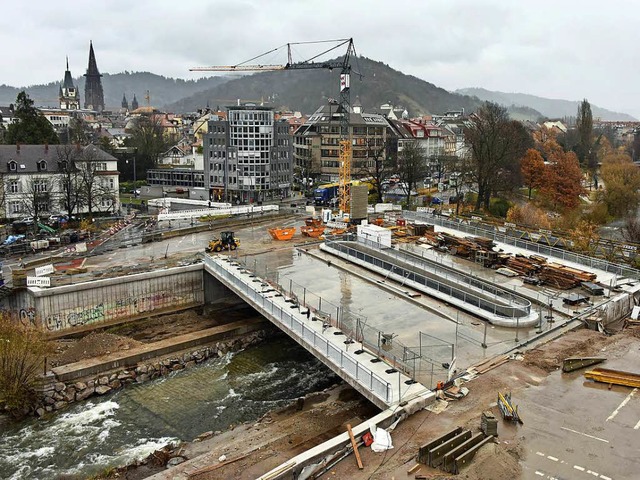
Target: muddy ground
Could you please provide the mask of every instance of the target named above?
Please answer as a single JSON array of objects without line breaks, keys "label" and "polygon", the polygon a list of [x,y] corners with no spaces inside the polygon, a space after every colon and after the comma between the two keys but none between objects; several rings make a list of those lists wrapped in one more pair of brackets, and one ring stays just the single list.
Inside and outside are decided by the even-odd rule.
[{"label": "muddy ground", "polygon": [[[444,410],[438,413],[422,410],[400,423],[392,433],[394,448],[384,453],[374,453],[368,448],[360,448],[364,469],[358,470],[354,456],[350,455],[319,478],[384,480],[414,478],[415,472],[410,475],[406,471],[415,465],[418,448],[443,433],[459,426],[479,432],[481,412],[489,410],[498,418],[499,439],[482,448],[468,468],[455,477],[422,465],[417,473],[433,479],[460,478],[467,480],[504,480],[521,478],[522,468],[519,462],[525,454],[522,431],[517,424],[503,422],[496,405],[497,391],[510,391],[514,398],[525,395],[526,389],[543,383],[551,371],[560,368],[563,359],[572,356],[590,356],[606,350],[608,357],[621,355],[630,348],[638,348],[640,329],[635,329],[608,336],[589,330],[575,331],[516,356],[511,360],[478,376],[466,385],[471,393],[461,400],[449,401]],[[195,442],[181,445],[168,454],[159,453],[137,468],[119,472],[107,478],[138,480],[164,471],[162,479],[216,480],[221,479],[253,479],[309,448],[345,431],[347,424],[356,425],[376,414],[376,408],[345,384],[308,397],[305,402],[265,416],[257,422],[238,426],[213,436],[209,432]],[[188,460],[170,470],[165,470],[159,464],[176,455]]]}]

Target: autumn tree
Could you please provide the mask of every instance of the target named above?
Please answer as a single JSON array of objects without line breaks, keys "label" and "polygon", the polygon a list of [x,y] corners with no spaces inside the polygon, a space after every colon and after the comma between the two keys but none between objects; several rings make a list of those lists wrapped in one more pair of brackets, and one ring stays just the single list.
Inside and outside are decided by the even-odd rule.
[{"label": "autumn tree", "polygon": [[478,190],[476,209],[484,208],[488,210],[492,194],[514,188],[519,184],[520,167],[519,162],[527,150],[533,143],[531,138],[520,122],[510,120],[507,109],[495,103],[486,102],[470,118],[470,124],[464,129],[465,139],[471,151],[473,163],[473,174]]},{"label": "autumn tree", "polygon": [[552,204],[555,209],[562,209],[564,210],[573,209],[578,206],[580,202],[579,197],[586,192],[582,185],[582,172],[580,168],[577,156],[572,152],[564,152],[555,154],[548,159],[549,163],[545,169],[545,176],[543,180],[542,192],[545,198]]},{"label": "autumn tree", "polygon": [[38,401],[37,389],[41,383],[40,373],[44,364],[44,359],[49,350],[48,342],[43,332],[30,325],[24,325],[19,322],[0,312],[0,411],[6,411],[16,418],[23,417],[33,410]]},{"label": "autumn tree", "polygon": [[605,188],[601,195],[601,199],[607,206],[609,214],[617,218],[625,217],[636,212],[640,203],[640,171],[628,155],[619,153],[611,152],[603,160],[600,174],[604,182]]},{"label": "autumn tree", "polygon": [[532,189],[541,187],[542,185],[545,173],[545,166],[543,158],[537,149],[528,149],[521,161],[521,172],[524,184],[528,189],[528,198],[531,199]]},{"label": "autumn tree", "polygon": [[18,93],[14,114],[14,120],[8,127],[5,136],[5,143],[10,144],[15,144],[19,143],[35,145],[40,144],[59,144],[59,139],[52,125],[34,105],[34,103],[24,91]]},{"label": "autumn tree", "polygon": [[411,191],[417,189],[417,184],[420,179],[424,178],[426,170],[426,161],[424,152],[417,141],[411,141],[403,144],[402,150],[398,156],[398,173],[401,182],[405,184],[407,198],[406,205],[410,207]]},{"label": "autumn tree", "polygon": [[530,227],[547,229],[551,228],[551,223],[545,211],[544,211],[530,203],[526,203],[523,205],[516,205],[511,207],[508,211],[506,216],[506,220],[515,224],[528,226]]},{"label": "autumn tree", "polygon": [[572,241],[572,248],[580,253],[589,254],[593,254],[600,237],[598,233],[598,226],[594,223],[582,220],[578,223],[575,229],[570,231],[570,237]]}]

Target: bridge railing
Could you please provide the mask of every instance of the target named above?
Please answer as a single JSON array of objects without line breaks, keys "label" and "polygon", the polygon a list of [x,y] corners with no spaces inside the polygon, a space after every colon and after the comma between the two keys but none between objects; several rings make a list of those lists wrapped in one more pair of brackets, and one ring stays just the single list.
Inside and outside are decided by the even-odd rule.
[{"label": "bridge railing", "polygon": [[205,254],[204,263],[219,276],[227,285],[231,285],[235,292],[245,298],[248,302],[271,320],[276,322],[302,345],[321,355],[338,368],[348,373],[350,377],[356,379],[360,385],[364,385],[377,397],[387,403],[392,401],[392,391],[390,383],[370,370],[362,363],[348,355],[339,347],[333,344],[321,334],[305,323],[304,317],[300,318],[299,305],[293,304],[283,307],[264,295],[259,287],[266,289],[275,287],[272,283],[268,284],[254,275],[245,277],[253,280],[246,280],[244,275],[236,275],[233,269],[240,270],[250,274],[250,270],[236,262],[229,259],[222,260],[229,264],[224,266]]},{"label": "bridge railing", "polygon": [[[490,313],[508,318],[527,317],[531,312],[531,302],[523,298],[518,298],[520,304],[516,304],[513,295],[505,290],[503,295],[497,297],[498,289],[491,293],[495,296],[495,301],[480,294],[476,294],[456,285],[442,282],[426,275],[407,269],[400,265],[392,262],[394,259],[405,262],[405,258],[397,252],[386,250],[380,252],[370,253],[341,242],[327,242],[325,247],[333,249],[347,256],[352,257],[383,270],[394,274],[438,292]],[[507,297],[508,304],[503,303],[502,296]]]}]

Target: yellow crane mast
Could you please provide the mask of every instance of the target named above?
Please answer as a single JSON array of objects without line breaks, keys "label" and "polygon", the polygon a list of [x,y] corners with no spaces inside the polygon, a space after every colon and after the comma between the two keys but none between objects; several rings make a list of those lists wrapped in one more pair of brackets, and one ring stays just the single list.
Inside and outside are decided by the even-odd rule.
[{"label": "yellow crane mast", "polygon": [[[340,69],[340,93],[337,112],[340,116],[339,183],[338,194],[340,210],[344,213],[350,213],[350,193],[352,145],[349,126],[351,109],[350,94],[351,58],[356,56],[355,46],[352,38],[348,39],[327,40],[312,42],[300,42],[288,43],[235,65],[223,65],[191,68],[190,71],[238,71],[242,72],[249,71],[276,71],[310,69]],[[335,45],[303,61],[294,62],[291,49],[292,45],[315,44],[323,44],[326,43],[334,43]],[[288,61],[285,65],[250,63],[263,57],[274,53],[286,46]],[[318,58],[346,45],[346,51],[342,60],[317,61]]]}]

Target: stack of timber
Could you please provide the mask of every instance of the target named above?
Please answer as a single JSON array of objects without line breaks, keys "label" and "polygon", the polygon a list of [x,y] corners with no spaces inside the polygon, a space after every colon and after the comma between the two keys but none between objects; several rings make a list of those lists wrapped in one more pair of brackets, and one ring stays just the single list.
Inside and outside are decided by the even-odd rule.
[{"label": "stack of timber", "polygon": [[521,275],[529,276],[535,273],[541,268],[540,264],[525,256],[521,255],[517,255],[514,257],[508,256],[504,262],[507,267]]},{"label": "stack of timber", "polygon": [[491,411],[486,411],[482,413],[481,420],[481,430],[485,436],[498,436],[497,427],[497,420]]},{"label": "stack of timber", "polygon": [[582,282],[594,282],[596,279],[596,274],[576,269],[555,263],[549,263],[542,267],[538,275],[540,279],[546,284],[550,285],[563,290],[569,289],[580,286]]}]

